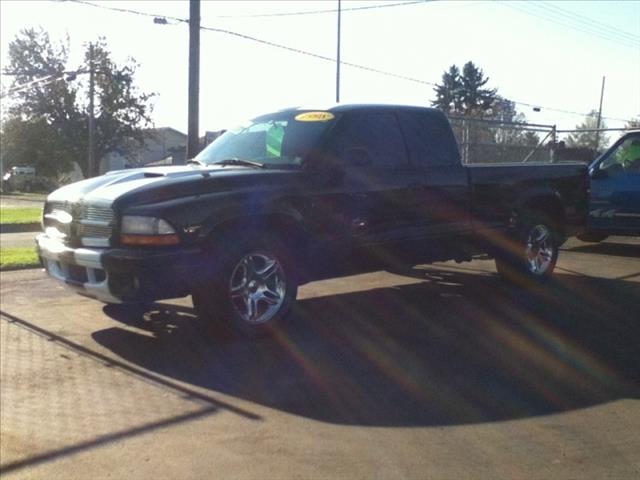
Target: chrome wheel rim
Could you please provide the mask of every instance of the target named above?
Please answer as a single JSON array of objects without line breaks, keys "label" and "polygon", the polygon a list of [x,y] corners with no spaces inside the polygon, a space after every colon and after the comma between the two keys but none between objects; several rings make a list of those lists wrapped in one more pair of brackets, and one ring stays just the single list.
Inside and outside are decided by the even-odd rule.
[{"label": "chrome wheel rim", "polygon": [[526,263],[529,271],[535,275],[543,275],[548,271],[552,264],[554,256],[555,250],[553,239],[550,230],[544,225],[537,225],[530,230],[526,243],[525,254]]},{"label": "chrome wheel rim", "polygon": [[286,284],[284,271],[277,259],[268,253],[255,252],[246,255],[238,262],[232,272],[229,284],[229,295],[234,308],[242,320],[251,324],[258,324],[267,322],[275,316],[284,302],[286,290]]}]

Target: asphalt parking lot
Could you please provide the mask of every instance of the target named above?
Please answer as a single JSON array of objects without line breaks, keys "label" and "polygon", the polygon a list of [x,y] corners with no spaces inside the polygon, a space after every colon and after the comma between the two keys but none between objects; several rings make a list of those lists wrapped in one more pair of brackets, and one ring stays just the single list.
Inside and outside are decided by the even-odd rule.
[{"label": "asphalt parking lot", "polygon": [[525,291],[503,285],[495,276],[493,262],[448,263],[417,267],[404,276],[380,272],[304,285],[289,325],[274,337],[254,341],[207,337],[207,327],[195,317],[189,299],[159,303],[138,319],[66,291],[37,270],[2,273],[0,329],[0,468],[5,478],[330,478],[635,479],[640,475],[640,239],[616,239],[600,244],[569,243],[561,253],[555,280],[543,289]]}]

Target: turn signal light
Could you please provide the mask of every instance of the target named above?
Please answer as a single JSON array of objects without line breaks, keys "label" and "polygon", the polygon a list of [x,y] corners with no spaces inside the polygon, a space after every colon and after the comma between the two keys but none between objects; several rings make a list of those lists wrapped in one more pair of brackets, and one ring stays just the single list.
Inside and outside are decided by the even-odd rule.
[{"label": "turn signal light", "polygon": [[148,246],[164,246],[175,245],[180,242],[178,235],[173,234],[167,235],[138,235],[124,234],[120,236],[120,240],[123,245]]}]

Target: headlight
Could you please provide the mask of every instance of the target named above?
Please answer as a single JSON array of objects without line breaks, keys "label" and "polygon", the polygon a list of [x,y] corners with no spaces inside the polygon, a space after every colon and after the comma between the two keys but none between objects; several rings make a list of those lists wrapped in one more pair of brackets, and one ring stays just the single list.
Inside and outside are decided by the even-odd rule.
[{"label": "headlight", "polygon": [[168,222],[161,218],[141,216],[130,216],[126,215],[122,217],[121,232],[122,234],[143,235],[159,235],[176,234],[175,230]]},{"label": "headlight", "polygon": [[122,219],[120,232],[121,234],[121,243],[131,245],[173,245],[179,243],[179,238],[175,230],[166,220],[155,217],[124,215]]}]

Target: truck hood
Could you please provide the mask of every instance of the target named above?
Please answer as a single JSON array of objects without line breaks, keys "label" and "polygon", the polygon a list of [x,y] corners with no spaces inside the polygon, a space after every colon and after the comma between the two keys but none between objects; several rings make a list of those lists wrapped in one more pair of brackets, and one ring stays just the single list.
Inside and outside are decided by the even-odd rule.
[{"label": "truck hood", "polygon": [[289,177],[300,173],[296,170],[258,169],[234,166],[213,166],[203,167],[195,165],[157,167],[121,170],[109,172],[101,176],[77,182],[63,187],[51,193],[47,200],[59,202],[79,202],[107,206],[117,203],[146,203],[151,200],[155,202],[184,196],[211,193],[244,186],[255,186],[261,182],[259,179],[275,180],[277,176],[282,182],[282,176]]}]

